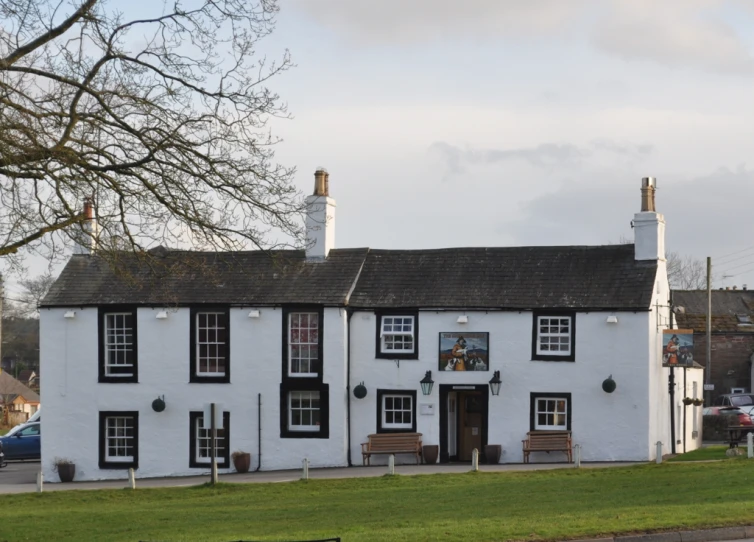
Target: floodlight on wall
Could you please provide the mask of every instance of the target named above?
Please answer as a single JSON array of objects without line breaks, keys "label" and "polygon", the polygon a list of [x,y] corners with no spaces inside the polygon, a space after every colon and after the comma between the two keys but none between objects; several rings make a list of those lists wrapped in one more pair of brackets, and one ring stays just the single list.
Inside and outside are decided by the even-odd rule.
[{"label": "floodlight on wall", "polygon": [[252,310],[248,313],[248,317],[251,318],[259,318],[260,316],[260,311],[258,310]]},{"label": "floodlight on wall", "polygon": [[464,324],[468,323],[468,316],[466,315],[459,315],[457,319],[457,323]]},{"label": "floodlight on wall", "polygon": [[500,378],[500,371],[494,371],[493,376],[489,382],[490,389],[493,396],[498,396],[500,392],[500,389],[502,382]]},{"label": "floodlight on wall", "polygon": [[64,318],[68,319],[72,319],[75,318],[76,312],[71,310],[72,311],[66,311],[64,314]]},{"label": "floodlight on wall", "polygon": [[427,396],[431,394],[434,383],[431,376],[431,371],[426,371],[424,378],[420,382],[423,395]]},{"label": "floodlight on wall", "polygon": [[162,311],[158,311],[155,317],[157,319],[167,319],[168,317],[167,311],[163,310]]},{"label": "floodlight on wall", "polygon": [[618,323],[618,319],[616,315],[609,315],[606,320],[606,322],[612,324],[616,324]]}]

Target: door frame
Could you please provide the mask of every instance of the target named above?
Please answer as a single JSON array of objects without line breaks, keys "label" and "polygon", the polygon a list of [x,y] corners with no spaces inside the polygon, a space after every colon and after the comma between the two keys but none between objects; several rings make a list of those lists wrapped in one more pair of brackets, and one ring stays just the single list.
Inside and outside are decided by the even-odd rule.
[{"label": "door frame", "polygon": [[440,463],[446,463],[450,461],[448,446],[448,397],[449,393],[454,391],[458,392],[471,391],[481,392],[482,408],[481,439],[480,462],[484,456],[484,448],[488,442],[489,402],[489,384],[466,384],[458,383],[456,384],[440,384],[439,398],[440,414],[439,418],[440,428]]}]

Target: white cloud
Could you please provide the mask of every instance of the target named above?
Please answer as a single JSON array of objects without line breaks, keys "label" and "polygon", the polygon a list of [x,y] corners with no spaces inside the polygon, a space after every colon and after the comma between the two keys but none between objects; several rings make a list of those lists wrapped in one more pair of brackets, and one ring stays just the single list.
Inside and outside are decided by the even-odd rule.
[{"label": "white cloud", "polygon": [[608,16],[594,27],[593,41],[596,46],[606,52],[630,60],[647,60],[673,67],[689,67],[711,72],[738,74],[754,74],[754,58],[734,29],[715,15],[717,9],[726,3],[719,0],[683,0],[679,2],[658,2],[654,0],[612,0]]},{"label": "white cloud", "polygon": [[292,4],[323,25],[345,36],[354,43],[365,44],[401,44],[440,40],[449,41],[459,36],[512,35],[520,36],[549,35],[560,30],[584,13],[581,8],[595,0],[468,0],[461,2],[454,0],[415,0],[403,1],[387,0],[380,2],[353,0],[293,0]]}]

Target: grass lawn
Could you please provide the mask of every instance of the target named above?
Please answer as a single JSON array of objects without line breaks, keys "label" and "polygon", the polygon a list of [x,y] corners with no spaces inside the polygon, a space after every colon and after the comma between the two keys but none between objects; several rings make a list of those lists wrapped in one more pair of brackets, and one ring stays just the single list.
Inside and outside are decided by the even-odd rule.
[{"label": "grass lawn", "polygon": [[707,463],[665,463],[619,468],[490,473],[442,474],[264,484],[223,484],[217,487],[51,492],[40,494],[4,495],[0,498],[0,540],[263,540],[305,540],[340,536],[345,540],[549,540],[657,530],[693,529],[754,523],[754,461],[728,461]]},{"label": "grass lawn", "polygon": [[728,444],[727,445],[711,446],[697,449],[687,453],[678,455],[668,460],[672,462],[685,461],[725,460],[746,458],[746,446],[742,446],[741,449],[743,451],[744,455],[732,458],[726,457],[726,452],[729,448]]}]

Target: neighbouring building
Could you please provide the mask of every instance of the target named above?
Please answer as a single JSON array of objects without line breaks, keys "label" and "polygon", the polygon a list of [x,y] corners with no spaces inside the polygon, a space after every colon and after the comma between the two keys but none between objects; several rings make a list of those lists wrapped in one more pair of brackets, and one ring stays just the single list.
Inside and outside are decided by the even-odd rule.
[{"label": "neighbouring building", "polygon": [[[220,471],[233,471],[229,453],[237,449],[253,453],[253,467],[262,470],[299,468],[304,457],[313,467],[361,465],[361,445],[372,432],[420,432],[425,444],[439,445],[440,461],[469,461],[472,449],[495,443],[502,446],[502,462],[522,462],[522,440],[531,429],[570,430],[586,461],[645,461],[655,458],[657,440],[668,454],[674,441],[693,450],[702,438],[677,420],[671,435],[667,369],[662,367],[662,332],[672,321],[665,263],[663,216],[654,210],[654,179],[643,180],[641,211],[634,216],[635,244],[600,246],[457,248],[434,250],[335,249],[335,202],[330,198],[327,172],[316,172],[314,195],[308,198],[307,249],[227,254],[154,249],[152,255],[167,272],[157,278],[134,258],[124,255],[116,274],[88,247],[78,247],[40,309],[43,392],[47,403],[42,444],[42,468],[50,480],[53,456],[74,460],[77,479],[123,478],[132,466],[139,477],[196,474],[208,470],[210,435],[202,423],[205,404],[216,402],[222,411],[222,428],[217,439]],[[532,453],[531,461],[564,461],[563,453]],[[611,394],[603,390],[603,382],[611,376],[618,386]],[[502,381],[498,396],[490,391],[497,376]],[[685,390],[678,389],[675,400],[680,406]],[[419,382],[434,384],[427,395]],[[412,461],[414,457],[398,455],[396,461]],[[372,463],[388,462],[384,455]]]},{"label": "neighbouring building", "polygon": [[[715,386],[710,395],[713,403],[719,395],[740,392],[750,392],[753,388],[752,360],[754,362],[754,292],[745,287],[711,291],[711,346],[710,383]],[[695,358],[696,362],[705,367],[707,362],[707,342],[706,329],[708,305],[708,295],[706,290],[694,290],[690,291],[674,290],[672,294],[672,302],[678,327],[694,330]]]},{"label": "neighbouring building", "polygon": [[2,407],[2,414],[0,421],[0,425],[9,426],[13,426],[24,422],[40,408],[40,396],[34,391],[15,378],[5,371],[0,370],[0,407]]}]

